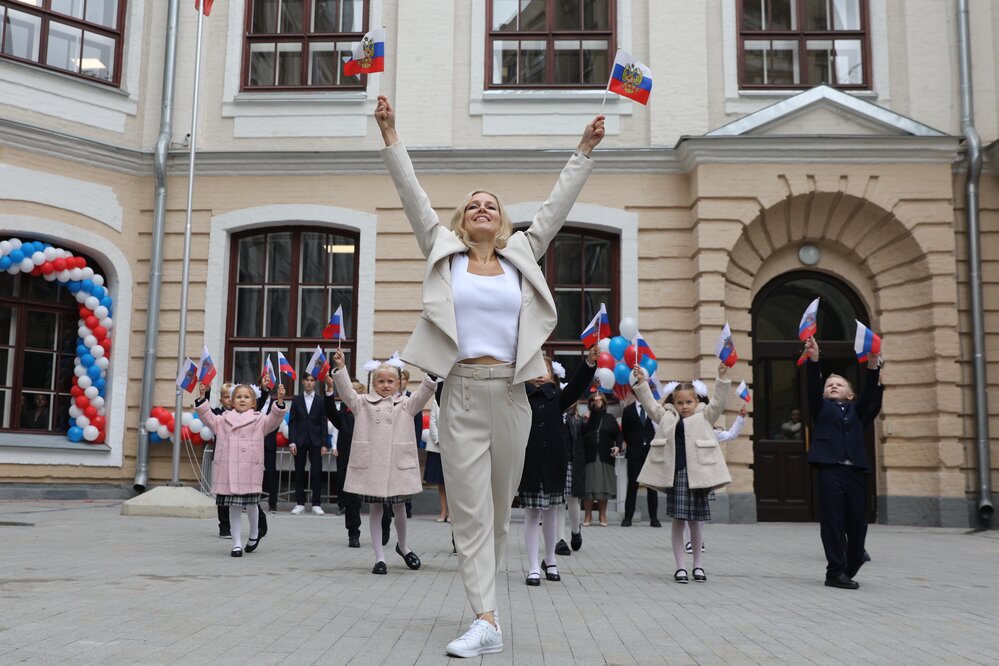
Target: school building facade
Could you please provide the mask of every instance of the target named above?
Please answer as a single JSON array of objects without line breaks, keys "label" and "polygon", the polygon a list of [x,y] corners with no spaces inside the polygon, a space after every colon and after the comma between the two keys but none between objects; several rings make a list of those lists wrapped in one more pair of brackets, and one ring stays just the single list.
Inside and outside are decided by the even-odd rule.
[{"label": "school building facade", "polygon": [[[740,438],[723,446],[734,479],[716,501],[716,520],[813,520],[818,515],[807,455],[808,429],[795,326],[808,301],[821,296],[819,331],[826,366],[856,380],[855,319],[884,338],[886,396],[868,445],[876,467],[870,483],[870,518],[892,524],[967,526],[982,523],[982,460],[993,492],[999,480],[999,445],[985,458],[977,431],[966,184],[968,147],[962,129],[959,2],[864,0],[597,0],[579,3],[548,0],[218,0],[204,22],[185,355],[197,360],[203,343],[214,353],[221,377],[255,381],[264,356],[281,350],[302,373],[332,310],[344,306],[350,367],[401,349],[421,312],[420,289],[425,264],[377,152],[382,141],[372,118],[376,95],[388,95],[424,186],[445,222],[463,193],[482,186],[500,194],[516,225],[528,224],[589,120],[602,109],[609,133],[595,154],[596,169],[543,262],[561,316],[547,350],[570,366],[579,360],[578,334],[604,301],[613,323],[632,315],[656,354],[662,379],[713,378],[715,338],[728,321],[741,361],[730,375],[750,383],[752,420]],[[170,444],[150,442],[144,424],[150,407],[174,405],[197,17],[191,2],[0,0],[0,240],[39,241],[81,257],[103,278],[112,324],[101,392],[103,441],[69,441],[73,377],[79,377],[78,301],[61,281],[10,268],[0,281],[0,496],[124,496],[171,480]],[[984,361],[993,388],[999,376],[999,143],[999,9],[987,0],[969,0],[975,126],[985,146],[979,205]],[[633,54],[653,71],[654,86],[648,107],[603,92],[617,49]],[[385,73],[346,78],[340,64],[365,31],[386,26]],[[993,399],[984,420],[997,433],[999,412]],[[193,481],[195,471],[185,459],[181,479]]]}]

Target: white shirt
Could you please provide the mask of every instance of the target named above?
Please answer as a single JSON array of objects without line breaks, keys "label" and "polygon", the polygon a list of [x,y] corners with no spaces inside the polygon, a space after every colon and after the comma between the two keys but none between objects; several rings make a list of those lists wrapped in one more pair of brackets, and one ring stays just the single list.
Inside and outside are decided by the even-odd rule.
[{"label": "white shirt", "polygon": [[467,254],[455,254],[452,263],[452,284],[459,349],[457,356],[458,360],[488,356],[510,363],[516,359],[517,345],[522,298],[519,272],[506,260],[498,258],[504,274],[495,276],[481,276],[467,272],[469,259]]},{"label": "white shirt", "polygon": [[307,392],[303,394],[303,398],[305,402],[306,408],[307,413],[311,412],[313,401],[315,397],[315,391],[311,392]]}]

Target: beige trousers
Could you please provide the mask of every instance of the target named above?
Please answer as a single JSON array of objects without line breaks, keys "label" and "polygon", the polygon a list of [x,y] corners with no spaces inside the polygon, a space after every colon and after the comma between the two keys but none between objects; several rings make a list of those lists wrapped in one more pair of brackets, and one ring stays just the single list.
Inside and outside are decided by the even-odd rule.
[{"label": "beige trousers", "polygon": [[477,614],[496,610],[496,577],[503,569],[512,502],[520,482],[531,421],[530,409],[524,383],[513,383],[513,366],[481,366],[457,364],[444,382],[438,422],[440,450],[460,572],[472,610]]}]

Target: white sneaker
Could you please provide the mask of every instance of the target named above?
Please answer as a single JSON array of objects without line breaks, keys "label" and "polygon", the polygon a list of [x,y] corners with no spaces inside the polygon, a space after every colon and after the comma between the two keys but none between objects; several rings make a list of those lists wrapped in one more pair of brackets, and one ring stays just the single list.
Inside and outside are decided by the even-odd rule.
[{"label": "white sneaker", "polygon": [[302,505],[296,505],[291,511],[292,516],[293,515],[300,515],[304,513],[305,509],[306,508]]},{"label": "white sneaker", "polygon": [[502,633],[484,620],[475,620],[464,635],[449,643],[446,648],[447,655],[461,657],[472,657],[481,655],[501,652],[503,648]]},{"label": "white sneaker", "polygon": [[325,513],[321,507],[317,506],[312,506],[312,511],[313,515],[324,515],[324,512]]}]

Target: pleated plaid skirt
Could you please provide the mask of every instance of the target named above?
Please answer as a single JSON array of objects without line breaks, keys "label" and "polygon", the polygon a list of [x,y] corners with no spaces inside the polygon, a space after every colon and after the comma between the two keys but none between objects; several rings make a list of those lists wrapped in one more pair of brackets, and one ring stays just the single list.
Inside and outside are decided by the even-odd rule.
[{"label": "pleated plaid skirt", "polygon": [[385,498],[377,497],[366,495],[357,495],[358,499],[362,502],[382,504],[397,504],[406,502],[410,500],[412,496],[410,495],[405,495],[393,496]]},{"label": "pleated plaid skirt", "polygon": [[565,504],[565,496],[562,492],[556,493],[547,493],[543,487],[537,491],[520,492],[518,496],[520,508],[539,509],[543,510],[548,508]]},{"label": "pleated plaid skirt", "polygon": [[258,504],[261,497],[261,493],[252,493],[243,495],[216,495],[216,506],[252,506]]},{"label": "pleated plaid skirt", "polygon": [[673,488],[666,489],[667,509],[667,515],[673,518],[681,520],[706,521],[711,520],[708,498],[710,491],[704,489],[698,490],[690,490],[686,469],[676,470]]}]

